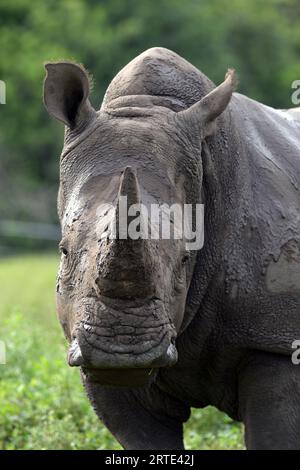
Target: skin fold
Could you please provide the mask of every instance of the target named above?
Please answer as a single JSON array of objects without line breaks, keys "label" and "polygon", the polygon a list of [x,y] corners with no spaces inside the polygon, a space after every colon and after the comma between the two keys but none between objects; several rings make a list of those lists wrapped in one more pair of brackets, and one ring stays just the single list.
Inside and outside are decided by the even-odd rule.
[{"label": "skin fold", "polygon": [[[299,449],[300,409],[299,405],[300,369],[291,362],[293,340],[300,339],[300,154],[300,121],[296,112],[275,110],[235,92],[236,80],[234,71],[228,71],[223,83],[217,87],[202,73],[175,53],[163,48],[152,48],[137,57],[116,75],[107,90],[100,110],[96,113],[89,101],[90,79],[83,67],[69,62],[48,63],[44,88],[44,101],[49,114],[65,124],[65,140],[60,162],[60,185],[57,210],[62,224],[61,263],[57,279],[57,305],[60,321],[70,345],[68,360],[70,365],[80,367],[83,384],[98,416],[125,449],[183,449],[182,423],[188,419],[191,407],[215,406],[233,418],[245,422],[247,449]],[[187,251],[185,240],[127,240],[102,238],[101,234],[120,210],[120,197],[125,195],[132,204],[142,203],[150,209],[152,203],[205,204],[204,245],[200,250]],[[116,212],[104,209],[103,204],[109,204]]]}]

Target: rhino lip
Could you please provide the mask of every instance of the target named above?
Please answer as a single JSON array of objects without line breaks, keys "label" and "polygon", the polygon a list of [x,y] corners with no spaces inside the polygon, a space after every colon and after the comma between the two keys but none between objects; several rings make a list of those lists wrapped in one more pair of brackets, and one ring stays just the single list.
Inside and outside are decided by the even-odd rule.
[{"label": "rhino lip", "polygon": [[79,366],[83,366],[84,362],[80,346],[77,339],[74,339],[72,342],[68,352],[68,362],[70,366],[74,367]]},{"label": "rhino lip", "polygon": [[175,345],[176,329],[170,322],[162,300],[157,298],[151,298],[143,301],[127,300],[121,303],[119,299],[112,299],[108,302],[98,298],[87,298],[80,305],[83,309],[82,320],[78,323],[74,332],[68,355],[68,362],[70,366],[92,369],[148,369],[172,366],[177,362],[177,351]]},{"label": "rhino lip", "polygon": [[[92,370],[123,369],[139,369],[148,370],[150,376],[152,369],[163,367],[169,367],[173,365],[177,362],[177,351],[173,339],[170,341],[168,333],[165,333],[159,343],[154,345],[147,350],[140,354],[133,354],[129,352],[118,352],[117,354],[105,351],[95,347],[86,341],[86,338],[80,339],[80,343],[76,337],[72,342],[68,354],[68,362],[71,367],[83,367],[88,370]],[[83,343],[83,348],[79,345]],[[85,353],[81,352],[84,349]]]}]

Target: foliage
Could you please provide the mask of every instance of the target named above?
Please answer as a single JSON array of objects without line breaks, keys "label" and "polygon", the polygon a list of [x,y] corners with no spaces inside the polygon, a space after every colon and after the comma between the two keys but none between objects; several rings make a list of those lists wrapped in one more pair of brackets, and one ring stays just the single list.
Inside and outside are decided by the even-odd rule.
[{"label": "foliage", "polygon": [[[56,257],[30,256],[8,259],[0,263],[0,282],[2,289],[0,312],[0,339],[5,341],[7,349],[7,365],[0,365],[0,450],[17,449],[119,449],[119,445],[99,421],[92,410],[80,382],[78,370],[69,368],[65,362],[66,344],[54,312],[54,283],[57,261]],[[186,445],[188,449],[225,449],[242,448],[242,441],[240,425],[233,423],[228,417],[212,408],[201,410],[194,410],[192,417],[185,427]]]}]

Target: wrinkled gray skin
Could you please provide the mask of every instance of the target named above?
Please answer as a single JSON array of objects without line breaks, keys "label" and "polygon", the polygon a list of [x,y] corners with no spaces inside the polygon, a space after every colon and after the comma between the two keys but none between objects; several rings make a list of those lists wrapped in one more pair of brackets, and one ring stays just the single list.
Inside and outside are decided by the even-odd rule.
[{"label": "wrinkled gray skin", "polygon": [[[252,449],[300,448],[300,368],[291,363],[292,342],[300,337],[300,155],[300,122],[297,111],[277,111],[234,92],[235,72],[229,71],[223,84],[216,88],[208,78],[175,53],[162,48],[153,48],[140,55],[124,68],[110,84],[99,113],[89,104],[89,79],[83,68],[67,62],[46,65],[44,100],[49,113],[66,124],[65,143],[60,165],[59,215],[62,223],[62,257],[57,286],[57,300],[59,317],[70,344],[69,364],[81,367],[83,382],[95,411],[108,428],[126,449],[177,449],[183,447],[182,423],[188,419],[191,407],[215,406],[233,418],[245,422],[247,448]],[[136,241],[102,240],[98,232],[112,217],[98,210],[100,203],[111,202],[117,207],[119,194],[126,194],[131,202],[205,203],[205,242],[202,250],[186,253],[184,241],[140,240]]]}]

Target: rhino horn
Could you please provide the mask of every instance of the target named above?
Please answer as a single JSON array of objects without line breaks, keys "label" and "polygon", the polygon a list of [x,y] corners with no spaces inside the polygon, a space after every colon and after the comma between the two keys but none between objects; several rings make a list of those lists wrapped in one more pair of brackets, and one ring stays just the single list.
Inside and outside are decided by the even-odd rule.
[{"label": "rhino horn", "polygon": [[140,192],[138,180],[136,174],[130,166],[127,166],[124,171],[121,179],[119,191],[119,196],[127,196],[128,205],[140,203]]},{"label": "rhino horn", "polygon": [[[138,180],[136,174],[130,166],[125,168],[121,178],[118,195],[118,199],[116,207],[116,239],[123,239],[127,238],[127,229],[132,217],[128,217],[128,208],[141,202],[140,195],[140,190]],[[125,203],[127,205],[125,206],[123,212],[121,207],[125,200],[121,198],[127,198]],[[126,209],[126,219],[124,219],[124,212]]]},{"label": "rhino horn", "polygon": [[[151,247],[148,240],[143,238],[133,239],[127,233],[129,223],[135,216],[127,216],[127,211],[132,205],[141,203],[139,184],[136,174],[131,167],[127,167],[121,177],[116,210],[116,237],[110,243],[109,247],[103,256],[100,255],[100,262],[98,268],[98,277],[96,281],[101,294],[110,297],[145,297],[151,294],[153,287],[152,273],[153,271],[151,251]],[[126,215],[126,220],[123,219],[123,212],[121,198],[127,196]]]}]

